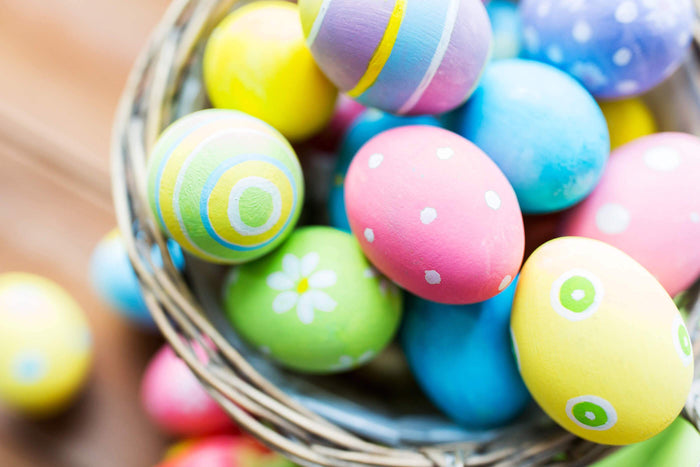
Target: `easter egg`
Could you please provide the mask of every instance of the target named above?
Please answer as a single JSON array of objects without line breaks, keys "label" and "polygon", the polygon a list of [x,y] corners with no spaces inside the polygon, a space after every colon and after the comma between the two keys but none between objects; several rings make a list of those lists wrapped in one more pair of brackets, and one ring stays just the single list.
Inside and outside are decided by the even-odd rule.
[{"label": "easter egg", "polygon": [[[144,374],[141,386],[141,397],[142,405],[152,421],[167,434],[180,437],[199,436],[233,430],[234,427],[228,415],[208,393],[184,361],[179,358],[169,346],[165,344],[149,363]],[[201,347],[195,345],[195,350],[200,360],[205,361],[207,356]]]},{"label": "easter egg", "polygon": [[522,216],[513,189],[497,166],[477,147],[458,135],[443,129],[426,126],[408,126],[383,132],[365,144],[355,157],[348,171],[345,186],[345,201],[350,224],[366,255],[376,267],[403,288],[424,299],[448,304],[467,304],[487,300],[506,288],[518,272],[523,257],[524,237]]},{"label": "easter egg", "polygon": [[435,114],[451,110],[467,100],[476,84],[490,53],[491,33],[489,21],[483,4],[478,0],[394,0],[390,1],[360,0],[301,0],[299,4],[302,24],[308,45],[318,64],[339,89],[363,104],[396,114]]},{"label": "easter egg", "polygon": [[568,2],[545,0],[523,0],[520,7],[524,30],[524,47],[528,57],[551,64],[567,72],[581,81],[592,94],[600,98],[612,99],[638,95],[651,89],[675,72],[684,59],[691,41],[695,14],[691,0],[592,0]]},{"label": "easter egg", "polygon": [[321,72],[305,44],[297,5],[282,1],[263,1],[250,4],[234,10],[214,29],[205,49],[203,63],[204,81],[209,97],[215,107],[239,110],[261,119],[276,128],[286,137],[293,141],[302,141],[322,130],[332,116],[337,93],[335,86]]},{"label": "easter egg", "polygon": [[289,235],[297,222],[304,200],[304,181],[299,162],[293,149],[280,133],[262,121],[237,111],[217,109],[210,109],[193,113],[178,120],[165,130],[155,145],[148,163],[148,192],[151,209],[161,228],[185,250],[202,259],[215,263],[236,264],[257,258],[272,250]]},{"label": "easter egg", "polygon": [[63,410],[77,395],[86,382],[91,364],[92,356],[91,334],[85,314],[76,301],[60,286],[49,280],[32,274],[20,273],[5,273],[0,276],[0,365],[0,403],[18,411],[37,416],[51,416]]},{"label": "easter egg", "polygon": [[155,467],[292,467],[296,465],[286,459],[282,455],[270,450],[252,438],[246,435],[238,436],[220,435],[180,442],[171,448],[166,455],[165,459]]},{"label": "easter egg", "polygon": [[502,170],[514,188],[523,213],[547,213],[567,208],[580,201],[594,188],[602,173],[609,154],[609,139],[607,126],[603,115],[594,99],[581,85],[561,71],[547,65],[527,60],[514,59],[494,62],[488,66],[478,88],[457,119],[456,131],[480,147]]},{"label": "easter egg", "polygon": [[638,138],[652,134],[657,131],[655,120],[651,111],[642,99],[635,97],[616,101],[609,101],[601,102],[600,106],[608,125],[611,145],[611,149],[615,149]]},{"label": "easter egg", "polygon": [[328,209],[331,226],[350,232],[350,228],[345,208],[344,191],[344,179],[351,162],[355,155],[365,143],[383,131],[409,125],[421,125],[440,126],[438,120],[431,116],[397,116],[374,109],[369,109],[360,114],[349,129],[341,144],[333,176],[332,185],[328,201]]},{"label": "easter egg", "polygon": [[578,237],[564,237],[550,241],[541,247],[526,261],[519,278],[511,318],[513,342],[522,376],[531,394],[545,412],[560,425],[578,436],[597,443],[619,445],[641,442],[663,431],[679,414],[688,395],[693,376],[692,348],[687,329],[673,301],[649,272],[623,252],[600,241]]},{"label": "easter egg", "polygon": [[492,60],[515,58],[519,56],[522,48],[522,25],[518,8],[517,3],[511,0],[494,0],[487,4],[487,12],[492,26],[493,42]]},{"label": "easter egg", "polygon": [[392,340],[401,318],[401,295],[396,287],[377,273],[365,259],[357,242],[350,234],[328,227],[305,227],[294,232],[283,246],[264,258],[233,269],[225,285],[224,300],[226,312],[236,331],[250,344],[280,364],[298,371],[314,373],[333,373],[355,368],[373,359]]},{"label": "easter egg", "polygon": [[401,342],[413,374],[424,391],[436,406],[460,424],[472,429],[488,429],[505,424],[521,413],[530,400],[529,395],[516,366],[509,336],[510,313],[516,286],[511,285],[502,293],[487,301],[471,305],[443,305],[413,297],[408,299],[401,334]]},{"label": "easter egg", "polygon": [[700,250],[697,243],[700,233],[700,138],[682,133],[661,133],[640,138],[614,151],[602,180],[591,196],[567,215],[562,227],[564,234],[594,238],[603,241],[624,251],[650,271],[672,296],[688,288],[700,274]]}]

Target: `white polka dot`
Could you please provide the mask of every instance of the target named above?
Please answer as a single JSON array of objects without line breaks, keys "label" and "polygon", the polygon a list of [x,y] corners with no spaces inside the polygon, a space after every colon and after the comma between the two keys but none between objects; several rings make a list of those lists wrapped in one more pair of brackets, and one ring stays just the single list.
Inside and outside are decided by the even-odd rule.
[{"label": "white polka dot", "polygon": [[510,284],[512,280],[512,279],[511,275],[506,275],[502,280],[498,288],[499,291],[502,291],[507,288]]},{"label": "white polka dot", "polygon": [[421,222],[426,225],[427,225],[433,222],[437,217],[437,212],[434,208],[428,207],[427,207],[421,211],[420,216]]},{"label": "white polka dot", "polygon": [[616,90],[624,94],[628,94],[636,92],[639,88],[639,84],[633,80],[624,80],[616,85]]},{"label": "white polka dot", "polygon": [[383,161],[384,157],[382,154],[376,153],[372,154],[369,158],[368,163],[369,168],[374,169],[378,167]]},{"label": "white polka dot", "polygon": [[678,35],[678,45],[682,47],[687,46],[691,40],[692,36],[690,33],[684,31]]},{"label": "white polka dot", "polygon": [[583,8],[585,0],[560,0],[563,6],[565,6],[570,12],[574,12],[578,11]]},{"label": "white polka dot", "polygon": [[487,204],[490,208],[494,210],[498,210],[501,206],[501,200],[498,194],[494,191],[490,190],[485,193],[485,199]]},{"label": "white polka dot", "polygon": [[630,23],[636,20],[638,15],[638,11],[637,6],[633,1],[625,1],[618,6],[615,12],[615,17],[618,22],[625,24]]},{"label": "white polka dot", "polygon": [[539,51],[540,46],[540,42],[538,34],[535,28],[531,26],[526,26],[523,31],[523,37],[527,50],[532,53]]},{"label": "white polka dot", "polygon": [[562,63],[564,59],[563,52],[561,48],[557,45],[550,45],[547,49],[547,56],[550,61],[557,64]]},{"label": "white polka dot", "polygon": [[572,34],[575,40],[580,43],[584,43],[589,41],[592,36],[592,30],[590,26],[587,21],[582,20],[578,20],[574,25],[572,30]]},{"label": "white polka dot", "polygon": [[454,154],[454,150],[452,148],[448,147],[444,147],[442,148],[438,148],[436,152],[438,158],[442,160],[446,160],[451,158]]},{"label": "white polka dot", "polygon": [[623,47],[618,49],[613,56],[613,62],[618,66],[625,66],[630,63],[632,57],[632,53],[629,48]]},{"label": "white polka dot", "polygon": [[366,240],[370,243],[373,243],[375,239],[375,236],[373,230],[369,228],[366,228],[364,231],[364,236]]},{"label": "white polka dot", "polygon": [[624,232],[629,225],[631,218],[629,212],[621,205],[613,203],[609,203],[602,206],[596,213],[596,225],[601,232],[608,234],[618,234]]},{"label": "white polka dot", "polygon": [[696,212],[692,212],[690,215],[690,218],[691,222],[696,223],[700,223],[700,214]]},{"label": "white polka dot", "polygon": [[433,270],[426,270],[425,273],[425,280],[428,284],[435,285],[440,284],[441,282],[441,277],[439,273],[437,271]]},{"label": "white polka dot", "polygon": [[571,298],[576,301],[579,301],[585,297],[585,291],[584,291],[580,289],[576,289],[578,290],[574,290],[571,294]]},{"label": "white polka dot", "polygon": [[675,170],[681,164],[681,158],[678,152],[673,148],[665,146],[659,146],[647,150],[644,155],[644,161],[647,166],[648,167],[654,170],[666,172]]},{"label": "white polka dot", "polygon": [[595,414],[592,412],[589,411],[585,412],[585,417],[590,420],[594,420],[595,418]]},{"label": "white polka dot", "polygon": [[551,3],[549,2],[542,2],[538,5],[537,10],[537,15],[540,17],[544,17],[548,15],[551,9]]}]

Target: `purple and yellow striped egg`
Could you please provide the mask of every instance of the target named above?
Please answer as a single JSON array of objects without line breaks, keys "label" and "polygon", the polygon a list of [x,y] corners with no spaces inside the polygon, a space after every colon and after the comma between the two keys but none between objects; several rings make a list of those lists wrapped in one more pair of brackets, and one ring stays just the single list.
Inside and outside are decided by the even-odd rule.
[{"label": "purple and yellow striped egg", "polygon": [[452,110],[465,102],[477,85],[480,75],[490,55],[492,33],[487,13],[480,0],[299,0],[302,23],[308,46],[321,69],[342,91],[363,104],[396,114],[435,114]]},{"label": "purple and yellow striped egg", "polygon": [[303,204],[304,186],[302,171],[295,152],[287,140],[274,128],[261,120],[238,111],[219,109],[210,109],[193,113],[178,120],[165,130],[154,147],[148,165],[148,192],[151,209],[163,231],[188,252],[207,261],[224,264],[238,264],[258,258],[278,246],[291,232],[296,224]]}]

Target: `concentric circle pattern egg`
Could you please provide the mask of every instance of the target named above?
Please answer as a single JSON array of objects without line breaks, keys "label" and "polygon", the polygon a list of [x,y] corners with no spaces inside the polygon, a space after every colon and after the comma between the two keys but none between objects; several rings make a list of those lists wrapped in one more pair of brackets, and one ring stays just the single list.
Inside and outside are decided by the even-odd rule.
[{"label": "concentric circle pattern egg", "polygon": [[672,296],[690,286],[700,274],[700,250],[697,246],[700,236],[700,137],[681,133],[659,133],[640,138],[619,148],[612,153],[608,167],[599,184],[590,197],[567,214],[563,226],[563,234],[599,239],[626,252],[650,271]]},{"label": "concentric circle pattern egg", "polygon": [[603,444],[624,445],[643,441],[666,429],[681,411],[689,392],[693,376],[692,347],[686,327],[673,301],[649,272],[622,251],[597,240],[578,237],[562,237],[548,242],[537,250],[524,265],[518,283],[511,318],[512,335],[522,376],[532,395],[545,412],[564,428],[585,439]]},{"label": "concentric circle pattern egg", "polygon": [[572,1],[524,0],[520,6],[524,29],[525,48],[527,56],[553,65],[566,71],[581,81],[591,93],[600,98],[619,98],[638,95],[653,88],[674,72],[681,64],[691,43],[695,14],[692,0],[578,0]]},{"label": "concentric circle pattern egg", "polygon": [[652,112],[642,99],[637,97],[620,100],[600,102],[600,107],[607,121],[610,137],[611,149],[615,149],[639,138],[655,133],[657,129],[656,123]]},{"label": "concentric circle pattern egg", "polygon": [[190,253],[211,262],[234,264],[251,260],[266,254],[282,242],[295,226],[304,201],[304,181],[299,162],[293,149],[283,136],[269,125],[244,113],[230,110],[210,109],[191,114],[173,123],[160,137],[152,152],[148,165],[148,192],[151,209],[164,231]]},{"label": "concentric circle pattern egg", "polygon": [[227,314],[236,331],[251,345],[278,363],[295,370],[313,373],[334,373],[355,368],[371,360],[390,342],[401,320],[401,294],[397,287],[379,274],[365,259],[355,238],[348,233],[328,227],[305,227],[295,231],[279,249],[264,258],[233,269],[225,285],[224,302]]},{"label": "concentric circle pattern egg", "polygon": [[427,126],[407,126],[383,132],[365,144],[353,160],[346,178],[345,197],[347,212],[352,231],[359,240],[366,255],[377,268],[402,287],[422,298],[442,303],[465,304],[483,301],[497,294],[508,286],[517,273],[523,257],[524,241],[523,220],[514,191],[499,168],[476,146],[460,136],[444,129]]},{"label": "concentric circle pattern egg", "polygon": [[491,40],[490,24],[483,4],[478,0],[300,0],[301,18],[307,43],[320,67],[339,88],[365,105],[400,114],[435,114],[451,110],[465,101],[471,93],[490,54]]},{"label": "concentric circle pattern egg", "polygon": [[0,275],[0,354],[0,403],[16,410],[38,416],[50,416],[62,410],[75,398],[87,379],[92,359],[92,340],[85,314],[76,301],[63,289],[52,281],[32,274],[20,273],[7,273]]}]

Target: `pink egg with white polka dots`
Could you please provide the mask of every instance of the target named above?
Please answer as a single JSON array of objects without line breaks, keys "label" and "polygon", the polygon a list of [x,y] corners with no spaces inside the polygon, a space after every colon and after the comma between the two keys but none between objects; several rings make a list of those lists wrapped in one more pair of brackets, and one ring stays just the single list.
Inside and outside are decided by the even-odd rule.
[{"label": "pink egg with white polka dots", "polygon": [[467,304],[487,300],[506,288],[517,274],[523,258],[524,244],[523,220],[514,190],[498,167],[475,145],[458,135],[440,128],[425,126],[407,126],[383,132],[364,145],[355,157],[347,174],[345,191],[346,207],[352,231],[360,240],[364,253],[378,269],[402,287],[424,299],[451,304]]},{"label": "pink egg with white polka dots", "polygon": [[692,135],[680,133],[661,133],[640,138],[617,149],[611,155],[608,166],[599,184],[588,199],[573,209],[564,222],[563,235],[588,237],[601,240],[626,252],[652,273],[670,294],[674,295],[690,286],[700,273],[700,139]]}]

